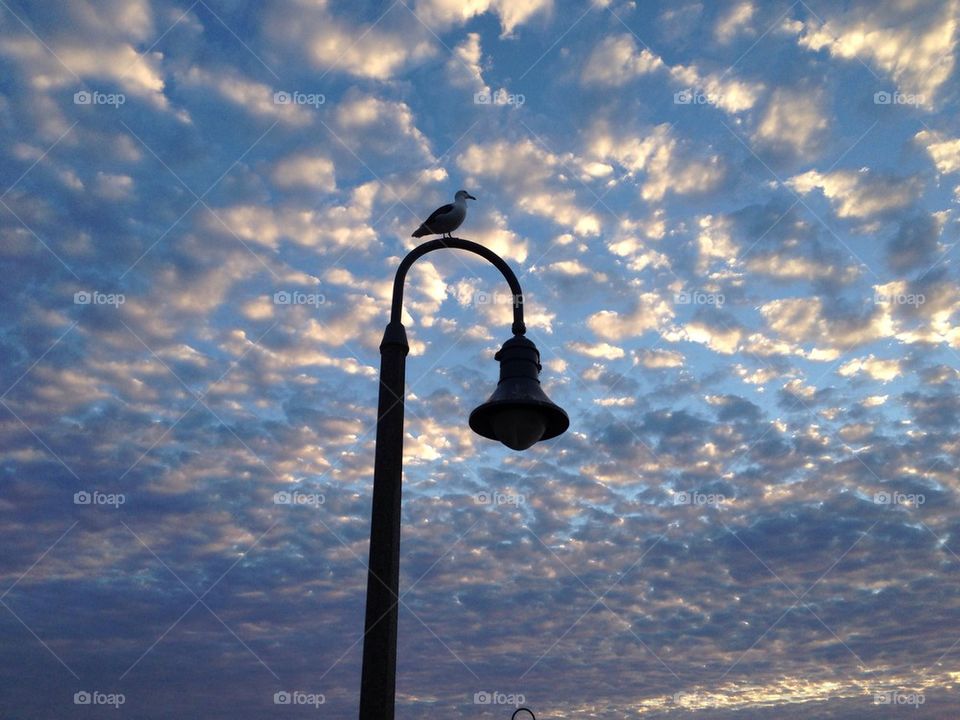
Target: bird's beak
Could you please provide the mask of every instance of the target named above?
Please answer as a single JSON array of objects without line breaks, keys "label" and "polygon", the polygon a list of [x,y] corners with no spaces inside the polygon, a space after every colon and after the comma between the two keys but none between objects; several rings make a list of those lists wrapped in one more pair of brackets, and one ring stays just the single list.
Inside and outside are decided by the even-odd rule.
[{"label": "bird's beak", "polygon": [[466,197],[468,199],[477,200],[477,198],[469,194],[467,194]]}]

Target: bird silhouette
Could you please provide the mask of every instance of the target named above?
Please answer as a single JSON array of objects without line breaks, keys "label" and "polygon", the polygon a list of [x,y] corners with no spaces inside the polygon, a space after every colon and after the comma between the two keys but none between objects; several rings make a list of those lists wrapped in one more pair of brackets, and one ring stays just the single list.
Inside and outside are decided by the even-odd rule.
[{"label": "bird silhouette", "polygon": [[459,190],[455,195],[454,203],[444,205],[437,209],[412,233],[412,237],[421,237],[433,234],[440,234],[447,237],[462,224],[466,216],[466,199],[477,199],[464,190]]}]

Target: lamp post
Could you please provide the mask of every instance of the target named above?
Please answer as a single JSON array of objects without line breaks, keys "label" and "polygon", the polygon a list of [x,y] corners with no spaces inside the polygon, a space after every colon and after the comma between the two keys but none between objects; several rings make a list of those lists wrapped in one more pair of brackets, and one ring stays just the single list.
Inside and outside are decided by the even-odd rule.
[{"label": "lamp post", "polygon": [[458,238],[443,238],[426,242],[411,250],[398,266],[394,283],[390,318],[380,346],[381,360],[371,525],[359,718],[363,720],[394,720],[396,671],[403,434],[403,405],[405,389],[405,360],[409,350],[405,328],[401,321],[404,280],[408,270],[417,259],[430,252],[443,248],[466,250],[487,259],[504,275],[514,298],[513,336],[494,357],[500,362],[500,381],[488,401],[471,412],[469,426],[481,436],[498,440],[514,450],[525,450],[537,442],[557,436],[567,429],[569,421],[565,412],[549,400],[539,385],[540,361],[536,346],[525,337],[521,288],[515,274],[501,257],[482,245]]}]

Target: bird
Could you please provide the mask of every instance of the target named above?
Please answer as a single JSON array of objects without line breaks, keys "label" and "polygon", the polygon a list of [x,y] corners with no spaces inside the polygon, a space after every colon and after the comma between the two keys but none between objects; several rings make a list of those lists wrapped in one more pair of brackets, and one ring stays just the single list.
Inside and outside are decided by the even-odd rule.
[{"label": "bird", "polygon": [[421,237],[433,234],[440,234],[447,237],[462,224],[466,216],[466,199],[477,200],[465,190],[458,190],[455,195],[454,203],[444,205],[437,209],[412,233],[412,237]]}]

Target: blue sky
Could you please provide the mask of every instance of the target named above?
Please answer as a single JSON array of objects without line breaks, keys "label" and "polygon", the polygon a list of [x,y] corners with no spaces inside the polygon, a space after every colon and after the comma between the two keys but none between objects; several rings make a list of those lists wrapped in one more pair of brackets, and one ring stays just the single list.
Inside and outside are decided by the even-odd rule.
[{"label": "blue sky", "polygon": [[943,717],[956,714],[960,659],[958,455],[960,302],[955,254],[960,171],[956,50],[960,1],[643,3],[546,0],[399,0],[395,3],[114,1],[2,2],[0,8],[0,261],[2,269],[0,492],[0,700],[3,717],[352,717],[358,698],[379,353],[394,271],[421,219],[463,187],[477,197],[457,235],[490,246],[515,268],[525,292],[528,333],[542,351],[544,389],[571,417],[569,432],[520,454],[473,435],[465,420],[496,384],[495,352],[510,333],[509,289],[491,266],[454,250],[418,260],[407,280],[405,316],[409,339],[397,717],[507,718],[521,699],[542,718],[705,717]]}]

